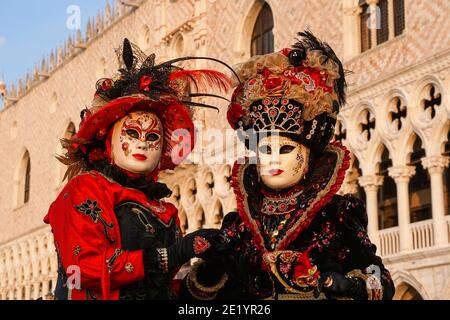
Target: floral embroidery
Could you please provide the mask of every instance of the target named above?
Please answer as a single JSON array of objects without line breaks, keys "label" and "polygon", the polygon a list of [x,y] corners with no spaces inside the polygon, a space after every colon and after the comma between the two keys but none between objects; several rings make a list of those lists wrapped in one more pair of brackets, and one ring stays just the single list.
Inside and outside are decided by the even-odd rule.
[{"label": "floral embroidery", "polygon": [[82,213],[86,216],[90,217],[93,221],[95,223],[101,222],[103,226],[105,235],[110,242],[114,244],[115,240],[110,238],[108,232],[108,228],[110,229],[114,228],[112,223],[107,223],[100,214],[104,211],[98,206],[98,201],[87,199],[86,201],[75,207],[78,211]]},{"label": "floral embroidery", "polygon": [[80,245],[76,246],[73,253],[75,257],[76,256],[79,255],[81,251],[81,247],[79,246]]},{"label": "floral embroidery", "polygon": [[113,255],[113,256],[106,260],[106,265],[107,263],[109,273],[111,273],[113,266],[113,265],[117,259],[122,253],[122,250],[120,249],[116,249]]},{"label": "floral embroidery", "polygon": [[203,237],[199,236],[196,236],[194,239],[193,244],[194,252],[197,256],[198,255],[204,252],[210,248],[211,246],[211,245],[208,240]]},{"label": "floral embroidery", "polygon": [[316,265],[312,264],[309,255],[308,251],[303,252],[286,250],[288,251],[278,251],[268,252],[263,255],[264,262],[269,268],[273,274],[277,277],[281,284],[291,292],[297,292],[299,291],[304,292],[313,290],[317,285],[320,274]]}]

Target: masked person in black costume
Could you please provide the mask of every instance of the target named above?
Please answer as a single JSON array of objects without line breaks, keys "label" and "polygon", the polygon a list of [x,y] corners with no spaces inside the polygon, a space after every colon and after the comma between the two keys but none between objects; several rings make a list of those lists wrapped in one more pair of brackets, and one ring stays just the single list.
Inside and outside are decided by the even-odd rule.
[{"label": "masked person in black costume", "polygon": [[392,299],[395,289],[389,273],[385,268],[367,234],[367,215],[363,202],[351,195],[337,195],[349,166],[350,156],[346,148],[337,142],[332,141],[337,115],[345,100],[346,81],[342,64],[332,49],[309,32],[302,32],[294,47],[275,53],[254,57],[234,68],[239,77],[227,115],[229,122],[249,149],[255,151],[257,162],[250,158],[243,163],[236,162],[233,169],[232,185],[236,196],[238,212],[229,213],[224,220],[221,230],[229,244],[218,254],[195,265],[184,280],[183,297],[198,299],[342,299],[371,300]]}]

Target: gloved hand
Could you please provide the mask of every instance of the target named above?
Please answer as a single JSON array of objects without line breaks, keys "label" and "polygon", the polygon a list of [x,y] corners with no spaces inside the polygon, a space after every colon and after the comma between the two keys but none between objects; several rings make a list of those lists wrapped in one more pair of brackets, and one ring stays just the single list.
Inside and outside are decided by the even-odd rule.
[{"label": "gloved hand", "polygon": [[220,252],[226,244],[219,230],[215,229],[201,229],[176,240],[174,244],[168,248],[150,248],[144,249],[144,266],[146,270],[160,269],[164,272],[168,272],[174,268],[179,267],[191,259],[195,257],[206,259],[214,259],[214,256]]},{"label": "gloved hand", "polygon": [[168,248],[169,268],[180,266],[195,257],[204,259],[212,256],[221,244],[222,240],[219,229],[202,229],[189,234],[184,237],[177,240],[175,244]]},{"label": "gloved hand", "polygon": [[326,272],[321,275],[315,293],[316,298],[319,296],[321,292],[324,292],[327,297],[331,299],[334,299],[338,297],[348,297],[352,298],[356,300],[361,300],[367,298],[366,288],[366,284],[360,279],[346,277],[344,274],[337,272]]}]

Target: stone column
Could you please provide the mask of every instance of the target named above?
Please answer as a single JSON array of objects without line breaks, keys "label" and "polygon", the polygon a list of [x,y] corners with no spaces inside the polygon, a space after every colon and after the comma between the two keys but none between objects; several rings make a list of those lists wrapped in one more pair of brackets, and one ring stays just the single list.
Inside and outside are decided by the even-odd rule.
[{"label": "stone column", "polygon": [[394,0],[388,0],[388,24],[389,36],[389,40],[394,39],[395,35],[395,19],[394,4]]},{"label": "stone column", "polygon": [[366,205],[368,217],[368,233],[369,237],[373,243],[379,247],[379,241],[378,232],[379,228],[378,219],[378,199],[377,195],[378,189],[383,183],[383,176],[375,175],[368,176],[363,176],[358,179],[360,184],[364,188],[366,195]]},{"label": "stone column", "polygon": [[[344,16],[344,24],[343,22],[344,31],[343,35],[345,48],[344,55],[344,59],[348,60],[352,58],[360,53],[360,43],[359,20],[359,16],[361,13],[361,7],[358,5],[354,6],[350,5],[351,6],[345,6],[343,10]],[[351,3],[354,4],[353,0]]]},{"label": "stone column", "polygon": [[430,176],[431,188],[432,211],[434,235],[434,241],[436,246],[443,246],[448,245],[447,227],[445,217],[445,209],[443,183],[443,171],[448,165],[449,161],[448,157],[438,156],[434,156],[430,157],[426,157],[421,160],[424,168],[428,170]]},{"label": "stone column", "polygon": [[397,209],[398,218],[400,241],[400,251],[405,252],[412,250],[412,238],[410,228],[410,216],[409,193],[409,183],[410,179],[415,173],[415,167],[411,166],[396,166],[388,169],[390,175],[395,181],[397,189]]}]

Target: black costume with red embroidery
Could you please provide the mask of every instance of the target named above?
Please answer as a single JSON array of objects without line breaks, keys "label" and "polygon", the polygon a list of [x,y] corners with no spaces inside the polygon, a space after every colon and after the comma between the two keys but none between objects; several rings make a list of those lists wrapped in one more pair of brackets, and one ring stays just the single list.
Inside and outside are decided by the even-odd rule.
[{"label": "black costume with red embroidery", "polygon": [[[184,280],[182,294],[185,298],[202,299],[277,299],[281,300],[304,299],[346,299],[369,300],[392,299],[395,289],[389,273],[385,268],[367,234],[367,216],[363,202],[352,195],[338,195],[350,162],[349,151],[338,142],[332,142],[338,112],[345,102],[346,79],[343,65],[329,45],[319,40],[310,32],[301,32],[297,43],[278,52],[254,57],[234,68],[240,80],[236,85],[227,116],[229,122],[249,150],[256,151],[258,158],[235,163],[233,170],[232,184],[237,203],[237,212],[229,213],[224,219],[221,231],[226,240],[224,245],[216,246],[214,255],[196,265]],[[297,148],[307,149],[309,159],[301,176],[291,184],[290,176],[283,178],[285,183],[279,181],[273,190],[263,183],[261,168],[261,155],[270,154],[255,145],[264,139],[276,141],[278,135]],[[274,168],[283,165],[287,170],[296,163],[289,161],[285,164],[279,159],[269,159]]]},{"label": "black costume with red embroidery", "polygon": [[[348,295],[328,298],[368,299],[370,294],[372,299],[391,299],[394,293],[394,286],[389,273],[376,253],[376,249],[367,236],[367,217],[364,205],[360,200],[351,195],[336,195],[348,166],[349,157],[346,150],[338,144],[332,144],[323,154],[309,176],[300,184],[280,193],[269,190],[259,181],[256,166],[247,163],[242,165],[236,164],[234,168],[233,185],[237,197],[239,212],[232,212],[225,217],[221,230],[228,239],[229,245],[220,258],[205,261],[196,272],[196,280],[189,276],[185,279],[182,294],[184,298],[206,299],[213,297],[196,288],[196,284],[201,288],[215,285],[226,272],[228,278],[227,283],[214,294],[214,298],[223,299],[265,299],[269,298],[282,299],[307,299],[326,298],[323,294],[317,295],[318,280],[321,274],[332,272],[354,275],[356,269],[362,274],[373,272],[379,277],[381,287],[367,290],[366,285],[361,276],[355,282],[355,286]],[[283,213],[272,214],[262,211],[263,203],[276,199],[281,203],[287,203]]]}]

